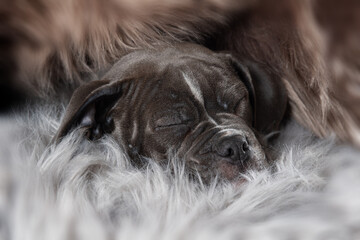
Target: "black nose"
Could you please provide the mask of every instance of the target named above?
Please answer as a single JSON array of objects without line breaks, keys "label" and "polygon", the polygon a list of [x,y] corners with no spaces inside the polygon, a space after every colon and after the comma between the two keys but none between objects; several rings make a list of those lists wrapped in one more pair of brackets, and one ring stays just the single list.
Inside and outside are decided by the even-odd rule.
[{"label": "black nose", "polygon": [[249,157],[250,152],[249,145],[245,137],[241,136],[232,136],[230,137],[226,137],[219,140],[214,147],[215,147],[215,151],[217,155],[223,158],[226,158],[230,160],[235,163],[238,162],[242,162],[246,161]]}]

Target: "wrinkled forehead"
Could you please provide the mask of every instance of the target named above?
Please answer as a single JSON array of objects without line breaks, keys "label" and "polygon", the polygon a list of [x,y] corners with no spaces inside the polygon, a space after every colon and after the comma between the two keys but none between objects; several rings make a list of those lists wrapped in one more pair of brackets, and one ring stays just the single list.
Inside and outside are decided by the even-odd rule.
[{"label": "wrinkled forehead", "polygon": [[212,89],[217,88],[217,90],[224,89],[234,85],[235,75],[228,61],[226,61],[217,54],[207,49],[200,46],[189,44],[183,44],[172,47],[168,47],[156,49],[135,51],[125,56],[116,63],[104,77],[111,81],[120,81],[124,79],[138,79],[137,84],[156,85],[161,88],[181,88],[181,91],[189,91],[193,93],[198,100],[202,100],[198,93]]}]

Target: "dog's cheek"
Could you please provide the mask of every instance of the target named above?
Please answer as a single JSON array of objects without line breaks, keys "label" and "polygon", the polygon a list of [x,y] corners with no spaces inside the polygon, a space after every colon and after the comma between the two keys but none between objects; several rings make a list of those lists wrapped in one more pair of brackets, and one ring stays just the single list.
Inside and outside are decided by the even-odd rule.
[{"label": "dog's cheek", "polygon": [[163,154],[168,153],[166,152],[172,151],[176,152],[180,148],[181,144],[184,140],[186,134],[188,130],[187,126],[182,127],[180,126],[181,127],[171,128],[165,129],[152,131],[151,133],[145,134],[144,139],[144,147],[147,147],[148,149],[152,149]]},{"label": "dog's cheek", "polygon": [[159,161],[167,158],[167,154],[169,148],[167,144],[166,138],[163,138],[159,139],[159,137],[154,134],[149,134],[151,135],[145,135],[142,143],[139,143],[140,147],[141,145],[139,154],[146,157],[152,158],[157,161]]}]

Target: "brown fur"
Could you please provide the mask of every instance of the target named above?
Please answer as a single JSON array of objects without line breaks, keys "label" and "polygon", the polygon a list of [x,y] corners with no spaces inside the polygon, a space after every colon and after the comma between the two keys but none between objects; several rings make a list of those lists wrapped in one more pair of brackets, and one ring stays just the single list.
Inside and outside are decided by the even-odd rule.
[{"label": "brown fur", "polygon": [[[334,40],[327,31],[331,31],[333,24],[329,25],[329,29],[322,28],[316,14],[328,14],[326,21],[334,18],[330,11],[322,12],[321,1],[279,0],[274,7],[273,1],[264,0],[255,8],[248,11],[246,15],[235,19],[233,23],[229,28],[224,30],[225,36],[216,38],[217,42],[213,48],[234,52],[258,62],[274,76],[285,82],[288,92],[293,115],[297,120],[320,136],[326,136],[334,132],[339,137],[343,140],[351,141],[360,146],[359,132],[360,116],[359,100],[359,86],[357,92],[351,94],[350,89],[346,89],[346,84],[350,83],[359,85],[360,75],[356,73],[356,68],[352,67],[360,60],[345,62],[339,58],[339,54],[349,53],[350,57],[354,59],[360,48],[360,38],[355,30],[360,28],[351,27],[348,36],[354,44],[339,44],[340,50],[338,54],[333,53],[334,47]],[[351,9],[354,5],[360,7],[359,3],[348,1],[347,13],[351,14],[357,8]],[[343,76],[353,74],[353,78],[346,78],[346,81],[341,81],[336,71],[342,71]],[[338,60],[338,65],[345,64],[334,68],[334,61]],[[336,21],[341,23],[341,18]],[[360,19],[356,22],[359,26]],[[341,9],[341,5],[336,6]],[[345,26],[340,25],[340,29]],[[327,3],[323,5],[336,3]]]},{"label": "brown fur", "polygon": [[38,95],[46,95],[67,85],[73,87],[78,85],[85,79],[90,80],[96,78],[96,72],[106,68],[124,54],[136,48],[182,41],[190,41],[204,44],[215,50],[226,50],[257,62],[271,75],[284,82],[289,95],[292,114],[297,120],[320,136],[327,136],[334,133],[340,138],[360,146],[360,43],[360,2],[355,0],[338,1],[332,0],[281,0],[277,1],[265,0],[224,0],[183,1],[163,0],[114,0],[106,2],[98,0],[87,1],[83,0],[72,1],[38,0],[34,1],[16,0],[7,0],[0,3],[0,35],[2,56],[7,56],[1,62],[11,63],[9,69],[13,69],[12,83],[21,83]]},{"label": "brown fur", "polygon": [[189,0],[182,1],[166,0],[161,1],[153,0],[113,0],[105,2],[101,0],[65,0],[61,1],[55,0],[9,0],[0,2],[1,30],[1,39],[9,39],[5,48],[8,56],[16,62],[16,72],[14,77],[21,85],[26,84],[29,90],[33,90],[38,95],[52,93],[65,85],[79,85],[85,77],[90,80],[96,78],[96,72],[109,66],[117,59],[126,53],[136,48],[143,47],[149,47],[154,44],[179,42],[184,41],[199,41],[215,30],[217,25],[224,24],[227,15],[235,9],[241,9],[253,1],[249,0],[236,1],[232,0],[207,0],[203,1]]}]

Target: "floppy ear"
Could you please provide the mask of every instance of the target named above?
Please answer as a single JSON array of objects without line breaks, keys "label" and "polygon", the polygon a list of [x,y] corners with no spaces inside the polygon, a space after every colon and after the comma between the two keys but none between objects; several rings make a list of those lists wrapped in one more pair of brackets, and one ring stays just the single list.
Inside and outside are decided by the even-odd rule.
[{"label": "floppy ear", "polygon": [[105,133],[110,133],[114,128],[113,118],[108,114],[110,110],[115,104],[122,94],[123,88],[123,82],[118,81],[111,83],[107,80],[99,80],[97,81],[92,81],[78,88],[74,93],[67,108],[66,112],[61,125],[54,139],[56,142],[76,127],[83,127],[87,129],[87,137],[92,140],[98,139]]},{"label": "floppy ear", "polygon": [[254,63],[250,62],[241,62],[232,56],[228,54],[227,55],[230,59],[232,65],[242,81],[243,81],[249,91],[250,99],[253,109],[253,127],[261,133],[266,134],[278,129],[282,120],[283,120],[287,107],[288,100],[286,90],[283,84],[279,78],[270,77],[267,73]]}]

